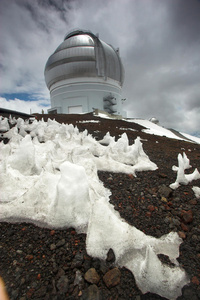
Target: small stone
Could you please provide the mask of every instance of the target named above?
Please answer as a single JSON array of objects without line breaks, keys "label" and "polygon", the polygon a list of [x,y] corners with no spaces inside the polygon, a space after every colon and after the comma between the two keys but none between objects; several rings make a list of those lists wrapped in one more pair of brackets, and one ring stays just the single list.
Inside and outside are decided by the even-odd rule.
[{"label": "small stone", "polygon": [[33,259],[33,255],[28,255],[27,254],[26,259],[30,261],[31,260]]},{"label": "small stone", "polygon": [[175,202],[179,202],[180,201],[180,197],[176,197],[172,200]]},{"label": "small stone", "polygon": [[193,241],[196,243],[199,241],[199,237],[198,236],[194,234],[194,236],[193,234],[191,238],[192,240]]},{"label": "small stone", "polygon": [[21,250],[17,250],[16,253],[18,254],[22,254],[24,252]]},{"label": "small stone", "polygon": [[182,231],[179,231],[178,234],[180,238],[185,239],[186,238],[186,234]]},{"label": "small stone", "polygon": [[60,268],[57,273],[56,276],[58,278],[59,278],[65,275],[65,271],[61,268]]},{"label": "small stone", "polygon": [[163,212],[165,209],[166,208],[162,205],[161,204],[160,208]]},{"label": "small stone", "polygon": [[171,218],[167,216],[166,218],[165,216],[164,223],[166,223],[167,224],[171,222]]},{"label": "small stone", "polygon": [[38,283],[36,281],[32,281],[31,284],[31,285],[35,290],[38,286]]},{"label": "small stone", "polygon": [[144,214],[148,217],[151,217],[151,212],[146,212],[146,214]]},{"label": "small stone", "polygon": [[184,223],[187,224],[192,222],[193,220],[193,214],[191,210],[187,211],[182,211],[181,215]]},{"label": "small stone", "polygon": [[78,297],[82,296],[82,291],[80,291],[79,290]]},{"label": "small stone", "polygon": [[174,225],[179,226],[181,224],[179,220],[175,218],[172,218],[172,221]]},{"label": "small stone", "polygon": [[132,207],[129,205],[125,208],[127,212],[132,211]]},{"label": "small stone", "polygon": [[101,260],[100,265],[100,271],[104,274],[108,271],[108,267],[105,261],[103,260]]},{"label": "small stone", "polygon": [[79,269],[78,271],[77,269],[74,281],[73,285],[74,283],[74,286],[79,285],[77,286],[81,289],[84,283],[83,276],[82,278],[82,274]]},{"label": "small stone", "polygon": [[60,240],[56,245],[56,249],[57,248],[61,247],[65,245],[65,239]]},{"label": "small stone", "polygon": [[31,298],[34,292],[34,289],[33,288],[29,288],[27,292],[27,297],[30,298]]},{"label": "small stone", "polygon": [[83,265],[84,270],[87,271],[91,266],[91,261],[89,260],[84,260]]},{"label": "small stone", "polygon": [[121,273],[118,268],[114,268],[109,271],[103,276],[103,280],[108,288],[114,287],[115,286],[119,284],[120,283]]},{"label": "small stone", "polygon": [[55,295],[57,292],[55,284],[55,280],[53,278],[52,280],[52,288],[53,286],[52,290],[52,294]]},{"label": "small stone", "polygon": [[170,225],[169,223],[169,228],[172,229],[176,229],[176,225],[172,223]]},{"label": "small stone", "polygon": [[100,265],[100,260],[98,258],[94,258],[92,262],[92,267],[96,269],[99,269]]},{"label": "small stone", "polygon": [[45,286],[43,286],[35,292],[34,295],[36,298],[40,298],[46,295],[47,289],[47,287]]},{"label": "small stone", "polygon": [[166,198],[165,197],[161,197],[161,201],[165,203],[167,203],[168,202]]},{"label": "small stone", "polygon": [[169,197],[172,193],[172,189],[166,186],[167,185],[162,185],[159,189],[158,191],[161,197],[169,198]]},{"label": "small stone", "polygon": [[184,223],[181,223],[181,227],[183,231],[188,232],[189,229],[188,228]]},{"label": "small stone", "polygon": [[159,173],[159,177],[162,178],[167,178],[167,175],[163,173]]},{"label": "small stone", "polygon": [[11,293],[12,299],[18,299],[19,292],[18,288],[17,290],[13,290]]},{"label": "small stone", "polygon": [[58,272],[58,267],[56,263],[57,262],[53,262],[53,272],[56,273]]},{"label": "small stone", "polygon": [[85,273],[84,277],[86,281],[93,284],[97,284],[99,282],[100,278],[98,274],[95,269],[96,268],[91,268]]},{"label": "small stone", "polygon": [[24,277],[23,278],[22,276],[20,283],[22,286],[26,281]]},{"label": "small stone", "polygon": [[128,174],[129,178],[132,179],[134,178],[133,174]]},{"label": "small stone", "polygon": [[[72,296],[73,298],[72,299],[77,299],[77,297],[79,293],[79,287],[76,285],[72,290],[72,288],[71,284],[68,292],[70,295],[72,292]],[[69,299],[71,299],[71,298],[70,296]],[[72,291],[73,289],[73,293]]]},{"label": "small stone", "polygon": [[82,292],[82,296],[81,299],[84,300],[98,300],[102,299],[100,297],[100,293],[98,287],[94,284],[92,285],[90,285],[87,289]]},{"label": "small stone", "polygon": [[61,276],[57,283],[57,287],[60,293],[62,294],[67,292],[68,290],[69,285],[69,281],[67,276]]},{"label": "small stone", "polygon": [[149,205],[148,208],[149,211],[152,212],[156,209],[155,208],[153,205]]},{"label": "small stone", "polygon": [[83,258],[83,253],[79,252],[77,252],[72,262],[72,268],[80,268],[82,266]]},{"label": "small stone", "polygon": [[193,276],[191,280],[193,284],[199,285],[199,281],[197,277],[195,276]]},{"label": "small stone", "polygon": [[107,256],[106,261],[109,262],[113,263],[115,260],[115,256],[114,251],[110,248],[107,254]]},{"label": "small stone", "polygon": [[197,200],[195,199],[193,199],[188,202],[192,205],[196,205],[197,204]]},{"label": "small stone", "polygon": [[50,250],[52,250],[52,251],[56,249],[56,245],[55,244],[51,244],[50,246]]}]

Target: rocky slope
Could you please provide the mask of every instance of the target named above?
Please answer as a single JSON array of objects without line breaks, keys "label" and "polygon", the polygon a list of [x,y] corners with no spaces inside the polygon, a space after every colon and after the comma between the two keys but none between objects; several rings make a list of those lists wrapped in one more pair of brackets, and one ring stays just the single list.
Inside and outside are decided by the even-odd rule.
[{"label": "rocky slope", "polygon": [[[179,263],[185,269],[191,280],[190,284],[184,287],[182,296],[177,299],[200,299],[200,217],[199,213],[200,205],[200,200],[196,199],[192,190],[192,186],[200,186],[200,179],[185,186],[181,186],[175,191],[169,189],[169,185],[176,180],[176,174],[172,170],[172,165],[177,165],[177,155],[184,151],[190,160],[192,168],[187,171],[191,173],[197,167],[200,171],[200,145],[192,143],[142,133],[142,126],[120,120],[101,119],[90,114],[85,115],[55,115],[56,121],[75,124],[81,130],[87,129],[97,140],[102,139],[108,130],[116,138],[124,132],[128,134],[130,145],[138,135],[142,138],[144,151],[159,168],[155,171],[141,172],[135,177],[126,174],[105,172],[99,172],[99,178],[112,193],[110,201],[126,221],[149,235],[159,237],[171,231],[177,231],[183,240],[180,249]],[[143,295],[135,284],[134,277],[130,271],[124,268],[116,268],[115,263],[115,257],[112,249],[108,253],[106,261],[101,261],[87,255],[85,248],[85,234],[79,234],[72,228],[61,230],[52,230],[38,227],[34,225],[25,223],[17,224],[0,223],[0,274],[4,279],[10,299],[47,299],[54,300],[65,299],[165,299],[157,295],[149,293]],[[169,259],[163,255],[159,255],[162,262],[169,264]],[[45,115],[37,115],[38,119],[50,117]],[[88,121],[92,119],[98,121],[94,123]]]}]

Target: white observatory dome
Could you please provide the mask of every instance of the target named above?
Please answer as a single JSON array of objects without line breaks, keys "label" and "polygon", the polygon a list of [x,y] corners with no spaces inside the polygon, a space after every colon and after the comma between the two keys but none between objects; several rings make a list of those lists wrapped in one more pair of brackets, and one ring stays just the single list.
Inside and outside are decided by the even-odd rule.
[{"label": "white observatory dome", "polygon": [[119,54],[119,50],[116,50],[111,46],[102,41],[95,35],[89,31],[77,30],[68,34],[60,45],[49,58],[45,67],[45,80],[51,96],[51,108],[48,112],[55,113],[83,113],[90,112],[96,109],[104,110],[110,113],[122,114],[121,101],[121,89],[124,79],[124,71]]}]

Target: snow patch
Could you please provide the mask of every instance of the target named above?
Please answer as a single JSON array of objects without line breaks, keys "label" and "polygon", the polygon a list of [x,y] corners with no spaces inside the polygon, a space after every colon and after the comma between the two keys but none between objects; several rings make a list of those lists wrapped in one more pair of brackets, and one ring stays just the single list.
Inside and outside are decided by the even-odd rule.
[{"label": "snow patch", "polygon": [[186,185],[190,182],[194,180],[196,180],[200,178],[200,174],[196,167],[193,173],[189,174],[185,174],[185,170],[190,168],[190,162],[185,153],[183,153],[183,157],[181,154],[178,154],[178,168],[177,166],[173,166],[172,169],[173,171],[177,172],[177,177],[175,182],[171,184],[170,183],[170,188],[175,189],[177,189],[180,185],[181,184]]},{"label": "snow patch", "polygon": [[[73,227],[80,232],[87,233],[86,244],[87,252],[92,256],[105,259],[109,248],[114,249],[117,265],[126,267],[132,271],[136,279],[137,284],[143,293],[153,292],[170,299],[178,297],[181,293],[181,289],[188,281],[185,271],[180,268],[176,259],[179,255],[179,246],[182,241],[176,233],[171,233],[158,239],[146,235],[135,227],[128,224],[121,218],[119,214],[109,202],[110,191],[104,187],[97,174],[98,169],[116,172],[122,172],[135,175],[137,171],[155,170],[157,167],[144,152],[140,138],[136,139],[134,144],[130,146],[126,133],[122,134],[121,138],[117,141],[107,133],[100,143],[85,131],[80,133],[77,127],[58,123],[54,120],[42,121],[34,121],[31,125],[19,118],[15,127],[5,133],[11,139],[7,145],[0,143],[0,149],[4,156],[0,158],[0,181],[1,185],[0,204],[0,221],[17,222],[28,221],[42,226],[58,228]],[[177,265],[172,268],[161,263],[157,255],[161,253],[166,255]]]},{"label": "snow patch", "polygon": [[194,191],[195,195],[196,198],[200,198],[200,187],[195,186],[191,189]]}]

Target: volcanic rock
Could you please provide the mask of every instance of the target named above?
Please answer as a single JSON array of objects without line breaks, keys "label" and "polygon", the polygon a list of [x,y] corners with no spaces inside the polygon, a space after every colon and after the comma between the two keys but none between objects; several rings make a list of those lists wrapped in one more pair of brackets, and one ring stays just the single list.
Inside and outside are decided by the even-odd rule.
[{"label": "volcanic rock", "polygon": [[84,277],[86,281],[90,283],[97,284],[99,282],[100,278],[96,270],[94,269],[96,268],[91,268],[85,273]]},{"label": "volcanic rock", "polygon": [[106,261],[109,262],[113,263],[115,260],[115,256],[114,251],[110,248],[107,254],[107,256]]},{"label": "volcanic rock", "polygon": [[57,283],[57,287],[60,293],[62,294],[67,292],[68,290],[69,285],[69,281],[67,276],[61,276]]},{"label": "volcanic rock", "polygon": [[187,211],[182,211],[182,218],[184,223],[187,224],[191,223],[193,220],[193,214],[191,210]]},{"label": "volcanic rock", "polygon": [[81,298],[81,300],[101,300],[100,293],[98,287],[94,284],[90,286],[85,290],[83,292]]},{"label": "volcanic rock", "polygon": [[110,288],[115,286],[119,284],[120,283],[121,273],[118,268],[113,268],[104,275],[103,279],[107,287]]}]

